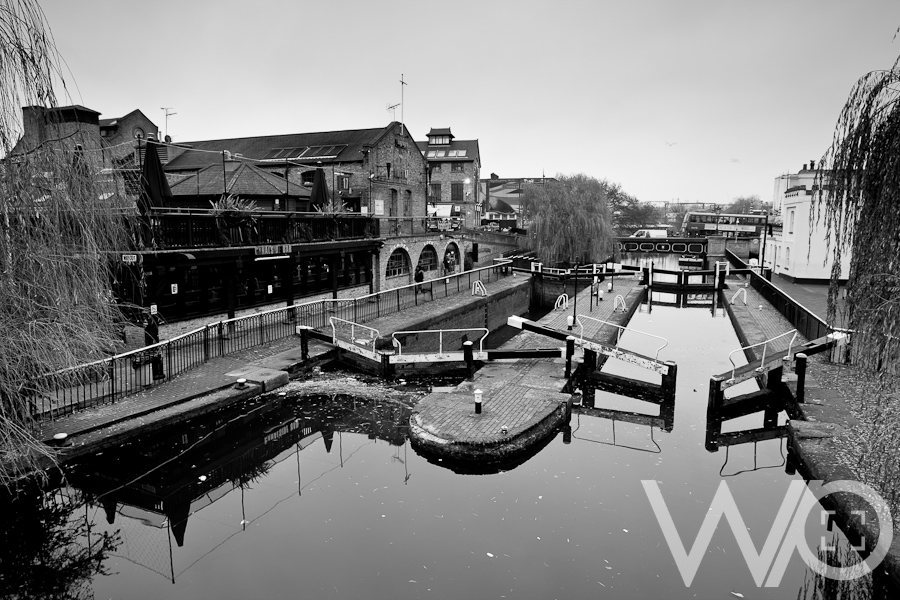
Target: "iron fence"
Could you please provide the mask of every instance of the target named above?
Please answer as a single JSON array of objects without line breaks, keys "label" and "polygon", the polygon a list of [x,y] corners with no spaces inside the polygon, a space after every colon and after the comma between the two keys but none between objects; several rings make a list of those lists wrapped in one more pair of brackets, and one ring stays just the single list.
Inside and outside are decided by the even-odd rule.
[{"label": "iron fence", "polygon": [[35,420],[47,420],[99,404],[110,403],[171,379],[214,358],[224,356],[294,335],[297,325],[305,325],[330,332],[329,318],[333,316],[357,323],[363,323],[419,305],[428,300],[443,298],[459,293],[469,293],[475,281],[494,282],[505,276],[504,263],[494,265],[350,299],[320,300],[303,304],[283,307],[210,324],[174,338],[156,344],[89,363],[57,371],[35,379],[27,386],[25,393]]},{"label": "iron fence", "polygon": [[832,328],[828,324],[776,286],[755,272],[750,272],[750,285],[755,290],[777,310],[808,340],[814,340],[825,336],[832,332]]}]

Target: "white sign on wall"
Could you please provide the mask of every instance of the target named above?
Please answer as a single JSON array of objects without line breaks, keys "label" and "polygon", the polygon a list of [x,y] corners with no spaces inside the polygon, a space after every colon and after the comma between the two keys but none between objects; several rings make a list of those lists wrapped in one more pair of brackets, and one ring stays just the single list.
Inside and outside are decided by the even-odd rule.
[{"label": "white sign on wall", "polygon": [[374,204],[375,204],[374,209],[374,215],[384,215],[384,201],[381,199],[375,199]]},{"label": "white sign on wall", "polygon": [[171,284],[171,294],[174,295],[178,294],[178,284]]}]

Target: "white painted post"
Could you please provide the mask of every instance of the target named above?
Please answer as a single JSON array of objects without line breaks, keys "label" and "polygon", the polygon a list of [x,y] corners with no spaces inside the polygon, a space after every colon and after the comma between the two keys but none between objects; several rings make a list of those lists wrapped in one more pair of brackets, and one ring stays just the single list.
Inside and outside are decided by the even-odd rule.
[{"label": "white painted post", "polygon": [[482,414],[482,403],[483,391],[479,389],[474,391],[475,405],[475,414]]}]

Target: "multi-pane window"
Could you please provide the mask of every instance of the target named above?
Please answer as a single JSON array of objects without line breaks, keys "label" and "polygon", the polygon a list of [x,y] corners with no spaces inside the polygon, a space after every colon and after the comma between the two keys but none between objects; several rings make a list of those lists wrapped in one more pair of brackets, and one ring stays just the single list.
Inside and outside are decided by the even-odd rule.
[{"label": "multi-pane window", "polygon": [[459,182],[460,183],[455,182],[451,184],[451,202],[457,202],[461,203],[464,201],[463,196],[463,183]]},{"label": "multi-pane window", "polygon": [[434,248],[429,245],[424,248],[420,256],[418,264],[424,271],[429,271],[437,269],[437,254]]},{"label": "multi-pane window", "polygon": [[463,162],[452,162],[451,165],[451,171],[454,172],[463,172],[464,170],[465,163]]},{"label": "multi-pane window", "polygon": [[795,212],[796,211],[792,210],[789,213],[789,228],[788,233],[792,234],[794,231],[794,224]]},{"label": "multi-pane window", "polygon": [[437,199],[441,199],[441,183],[433,183],[429,185],[429,197]]},{"label": "multi-pane window", "polygon": [[408,275],[410,271],[410,264],[407,253],[402,249],[397,249],[389,257],[386,269],[386,277],[392,277],[404,275]]}]

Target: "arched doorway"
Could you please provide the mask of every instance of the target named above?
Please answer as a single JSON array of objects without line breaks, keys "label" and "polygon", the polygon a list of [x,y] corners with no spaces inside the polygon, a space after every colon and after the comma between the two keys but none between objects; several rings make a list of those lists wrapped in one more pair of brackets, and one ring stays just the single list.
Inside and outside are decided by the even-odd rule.
[{"label": "arched doorway", "polygon": [[420,254],[417,266],[426,272],[439,270],[438,256],[435,248],[431,245],[426,245]]},{"label": "arched doorway", "polygon": [[462,264],[460,250],[455,242],[450,242],[446,247],[442,261],[442,267],[447,275],[457,271]]}]

